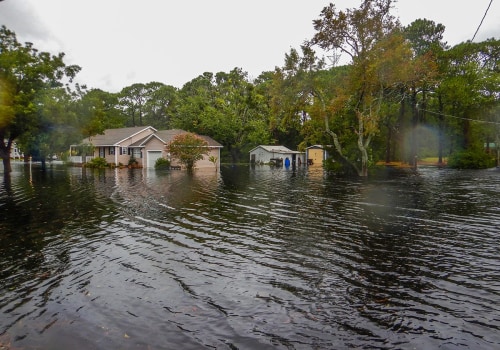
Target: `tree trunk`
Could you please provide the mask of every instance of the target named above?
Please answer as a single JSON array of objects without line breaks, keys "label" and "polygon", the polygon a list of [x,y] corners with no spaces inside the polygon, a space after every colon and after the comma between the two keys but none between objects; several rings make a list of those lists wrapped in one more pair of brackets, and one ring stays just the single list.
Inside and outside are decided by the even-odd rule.
[{"label": "tree trunk", "polygon": [[497,153],[496,162],[496,167],[500,167],[500,147],[497,142],[497,149],[496,147],[497,152],[495,153]]},{"label": "tree trunk", "polygon": [[345,166],[343,167],[349,167],[350,169],[354,169],[357,174],[359,175],[359,170],[348,158],[343,155],[342,148],[338,139],[338,135],[329,128],[329,119],[326,113],[324,115],[325,129],[328,135],[332,137],[334,145],[334,147],[338,154],[341,159],[341,163]]},{"label": "tree trunk", "polygon": [[0,158],[2,158],[4,169],[4,173],[7,174],[11,172],[12,171],[10,159],[10,154],[12,141],[10,140],[9,140],[6,145],[5,142],[2,137],[2,139],[0,139]]},{"label": "tree trunk", "polygon": [[[398,153],[398,157],[394,156],[393,159],[398,160],[405,162],[408,162],[407,148],[405,144],[404,136],[399,132],[395,134],[396,144],[400,149]],[[404,96],[401,100],[400,105],[398,119],[396,123],[396,128],[400,130],[406,130],[406,124],[404,119],[406,111],[406,94],[404,89],[402,89],[401,94]]]},{"label": "tree trunk", "polygon": [[362,147],[361,152],[361,171],[359,175],[363,177],[367,177],[368,175],[368,155],[367,151],[365,147]]},{"label": "tree trunk", "polygon": [[4,170],[4,173],[7,174],[13,171],[12,170],[10,159],[10,154],[5,157],[2,153],[2,158]]},{"label": "tree trunk", "polygon": [[438,96],[439,114],[439,121],[438,142],[438,164],[441,165],[443,164],[443,160],[444,138],[444,126],[443,105],[441,95]]},{"label": "tree trunk", "polygon": [[229,147],[229,151],[231,156],[232,163],[235,164],[239,162],[239,148]]},{"label": "tree trunk", "polygon": [[497,130],[497,132],[495,135],[495,139],[496,157],[496,167],[500,167],[500,134]]},{"label": "tree trunk", "polygon": [[471,137],[472,139],[471,132],[471,127],[470,122],[468,119],[464,119],[463,122],[463,135],[464,137],[462,146],[463,145],[463,150],[469,149],[471,145]]},{"label": "tree trunk", "polygon": [[367,136],[366,140],[364,139],[365,131],[364,115],[358,111],[356,112],[358,119],[358,148],[361,154],[361,169],[359,173],[360,176],[364,177],[368,177],[368,155],[367,148],[369,145],[371,137]]},{"label": "tree trunk", "polygon": [[412,126],[411,130],[410,151],[410,156],[409,163],[413,168],[417,168],[417,150],[418,146],[417,141],[417,135],[418,119],[419,115],[417,105],[417,99],[416,95],[417,95],[415,88],[412,93],[411,99],[412,113]]},{"label": "tree trunk", "polygon": [[389,121],[388,121],[387,126],[388,131],[387,136],[386,142],[385,161],[386,163],[390,163],[391,161],[391,152],[392,134],[392,128]]},{"label": "tree trunk", "polygon": [[[367,177],[368,175],[368,154],[367,150],[371,141],[372,136],[371,134],[367,136],[365,141],[362,131],[363,127],[361,125],[360,127],[360,133],[358,136],[358,147],[360,151],[361,155],[361,170],[359,171],[359,175],[363,177]],[[361,120],[360,123],[364,123]]]}]

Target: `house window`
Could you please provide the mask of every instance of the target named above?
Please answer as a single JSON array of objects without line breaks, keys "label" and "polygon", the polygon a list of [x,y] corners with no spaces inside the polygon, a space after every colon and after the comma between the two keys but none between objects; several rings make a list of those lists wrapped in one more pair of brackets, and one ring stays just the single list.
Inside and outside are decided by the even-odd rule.
[{"label": "house window", "polygon": [[109,147],[109,155],[114,155],[115,153],[115,147]]},{"label": "house window", "polygon": [[105,148],[103,147],[99,147],[99,157],[104,158],[105,156]]},{"label": "house window", "polygon": [[134,148],[133,151],[133,157],[137,159],[138,158],[142,158],[142,153],[140,148]]},{"label": "house window", "polygon": [[128,148],[126,147],[121,147],[121,150],[120,155],[124,155],[128,154]]}]

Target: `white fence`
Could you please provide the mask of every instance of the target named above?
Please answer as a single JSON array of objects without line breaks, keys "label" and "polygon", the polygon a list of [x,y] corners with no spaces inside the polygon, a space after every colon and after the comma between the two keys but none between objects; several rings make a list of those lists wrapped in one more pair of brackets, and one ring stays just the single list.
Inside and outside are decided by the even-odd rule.
[{"label": "white fence", "polygon": [[92,156],[87,156],[85,157],[85,161],[83,160],[83,156],[70,156],[69,158],[69,162],[73,163],[80,164],[86,163],[90,161],[95,157]]}]

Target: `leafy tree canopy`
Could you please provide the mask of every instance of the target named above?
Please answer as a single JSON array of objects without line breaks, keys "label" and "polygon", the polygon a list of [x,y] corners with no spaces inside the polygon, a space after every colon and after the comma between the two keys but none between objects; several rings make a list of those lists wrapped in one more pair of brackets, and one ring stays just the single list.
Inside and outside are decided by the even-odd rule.
[{"label": "leafy tree canopy", "polygon": [[209,154],[208,144],[205,140],[198,136],[192,133],[184,133],[175,136],[173,140],[171,141],[167,147],[168,152],[170,153],[173,158],[178,159],[181,164],[185,165],[188,170],[192,170],[194,166],[197,161],[203,159],[203,156]]},{"label": "leafy tree canopy", "polygon": [[65,54],[52,55],[47,52],[41,52],[34,48],[32,43],[19,44],[14,32],[4,26],[0,27],[0,85],[2,92],[0,96],[1,105],[0,110],[0,156],[3,160],[6,173],[10,171],[10,150],[13,140],[29,132],[36,136],[43,129],[45,123],[39,112],[38,98],[44,91],[62,87],[65,82],[70,82],[80,70],[80,66],[72,65],[66,65],[63,60]]}]

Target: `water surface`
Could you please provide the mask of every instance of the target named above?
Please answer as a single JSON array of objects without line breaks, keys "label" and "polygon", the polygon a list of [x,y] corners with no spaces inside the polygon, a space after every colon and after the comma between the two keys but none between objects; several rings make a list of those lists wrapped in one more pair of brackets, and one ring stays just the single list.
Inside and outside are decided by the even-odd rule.
[{"label": "water surface", "polygon": [[15,164],[11,179],[0,184],[0,349],[342,349],[347,348],[374,349],[496,349],[500,347],[500,174],[499,170],[463,171],[422,168],[412,174],[391,172],[365,180],[349,180],[325,176],[321,170],[286,170],[263,167],[223,167],[220,173],[197,171],[192,176],[182,171],[126,170],[97,171],[54,166],[44,173],[38,167]]}]

